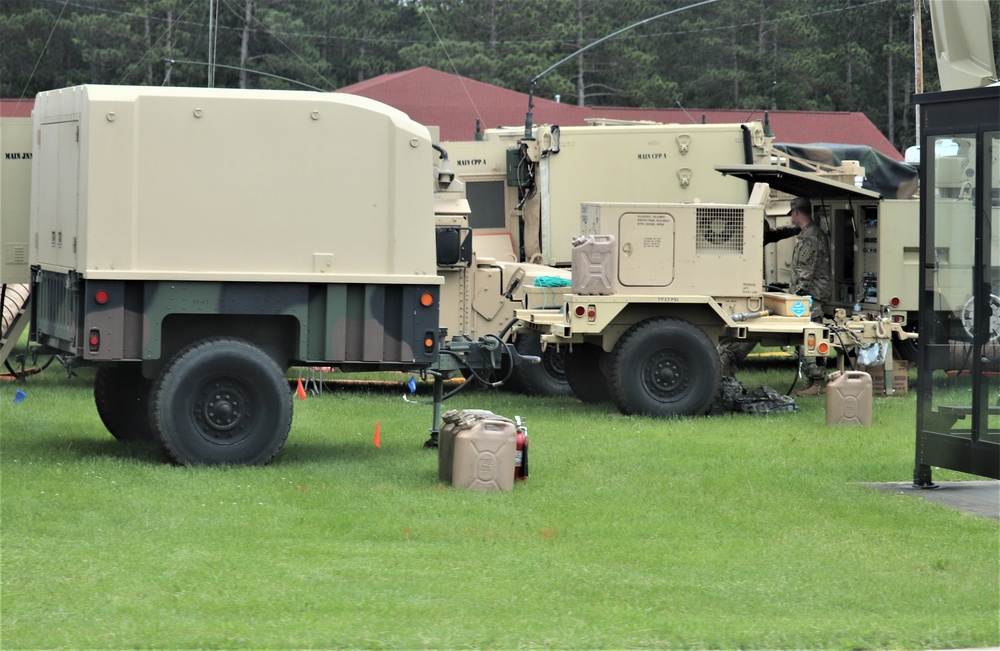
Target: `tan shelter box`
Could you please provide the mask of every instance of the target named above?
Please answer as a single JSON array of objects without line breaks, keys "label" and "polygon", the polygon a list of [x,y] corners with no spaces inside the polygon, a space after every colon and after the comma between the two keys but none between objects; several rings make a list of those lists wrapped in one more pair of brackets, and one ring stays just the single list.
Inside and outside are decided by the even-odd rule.
[{"label": "tan shelter box", "polygon": [[307,92],[179,88],[83,86],[40,93],[35,104],[31,262],[56,270],[75,269],[90,278],[202,280],[271,280],[329,282],[441,282],[435,277],[434,214],[430,169],[433,154],[428,130],[395,109],[361,97]]},{"label": "tan shelter box", "polygon": [[701,295],[743,297],[760,295],[762,282],[763,203],[768,187],[761,183],[747,205],[689,203],[671,204],[583,203],[580,208],[579,230],[583,235],[609,238],[614,255],[607,257],[615,261],[616,269],[610,273],[610,293],[657,294],[668,291],[675,295]]},{"label": "tan shelter box", "polygon": [[30,118],[13,117],[0,119],[0,283],[27,283],[29,278],[28,265],[31,160],[32,156],[32,122]]}]

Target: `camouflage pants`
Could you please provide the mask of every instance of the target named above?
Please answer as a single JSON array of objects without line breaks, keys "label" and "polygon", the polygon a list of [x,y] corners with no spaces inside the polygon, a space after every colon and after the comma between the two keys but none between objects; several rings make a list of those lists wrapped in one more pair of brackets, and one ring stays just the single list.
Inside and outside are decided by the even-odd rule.
[{"label": "camouflage pants", "polygon": [[719,349],[725,375],[730,375],[736,366],[742,363],[757,344],[755,339],[727,339],[720,342]]}]

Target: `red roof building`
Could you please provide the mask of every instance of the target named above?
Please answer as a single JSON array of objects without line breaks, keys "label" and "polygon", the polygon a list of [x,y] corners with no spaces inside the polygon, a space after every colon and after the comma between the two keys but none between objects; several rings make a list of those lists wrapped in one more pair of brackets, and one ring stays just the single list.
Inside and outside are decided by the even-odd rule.
[{"label": "red roof building", "polygon": [[[499,126],[515,127],[524,124],[528,105],[528,95],[426,67],[384,75],[342,88],[337,91],[368,97],[402,110],[419,123],[439,127],[442,141],[465,141],[474,139],[477,117],[483,130]],[[818,112],[773,110],[766,113],[776,142],[797,143],[837,143],[869,146],[899,162],[904,157],[862,112]],[[709,124],[740,123],[765,119],[764,111],[730,110],[622,108],[606,107],[580,107],[535,96],[533,114],[534,124],[555,124],[561,126],[584,126],[588,120],[599,119],[669,123],[704,122]]]},{"label": "red roof building", "polygon": [[34,98],[20,100],[10,99],[0,99],[0,117],[31,117],[34,104]]}]

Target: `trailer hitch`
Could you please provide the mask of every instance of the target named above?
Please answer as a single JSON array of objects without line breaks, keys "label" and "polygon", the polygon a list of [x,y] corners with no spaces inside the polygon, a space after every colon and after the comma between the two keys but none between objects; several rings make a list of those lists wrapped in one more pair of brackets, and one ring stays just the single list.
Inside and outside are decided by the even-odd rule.
[{"label": "trailer hitch", "polygon": [[[465,388],[473,379],[489,387],[499,387],[510,378],[516,365],[528,363],[540,363],[540,357],[521,354],[514,345],[493,334],[473,340],[467,337],[456,337],[448,341],[446,329],[441,329],[439,336],[439,354],[437,362],[428,372],[433,378],[433,420],[429,438],[424,444],[425,448],[437,448],[439,435],[443,402]],[[448,393],[444,394],[444,381],[463,371],[467,376],[467,381]],[[494,381],[491,376],[497,372],[504,372],[503,378]]]}]

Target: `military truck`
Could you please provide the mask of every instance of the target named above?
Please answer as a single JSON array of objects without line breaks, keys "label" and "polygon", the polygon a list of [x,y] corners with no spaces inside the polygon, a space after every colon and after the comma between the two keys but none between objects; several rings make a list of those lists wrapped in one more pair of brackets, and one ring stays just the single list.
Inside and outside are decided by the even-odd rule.
[{"label": "military truck", "polygon": [[[754,182],[769,183],[771,195],[765,209],[765,227],[778,228],[788,224],[789,201],[795,196],[810,197],[817,205],[817,216],[831,237],[835,297],[823,307],[832,319],[838,310],[876,320],[886,316],[909,332],[917,331],[917,229],[916,170],[861,146],[776,144],[766,122],[744,124],[701,125],[613,124],[585,127],[534,126],[531,139],[524,138],[522,129],[487,129],[482,142],[448,144],[457,159],[457,171],[466,184],[473,215],[472,224],[477,237],[521,236],[520,259],[534,258],[562,266],[570,266],[570,241],[579,231],[578,205],[587,201],[633,202],[702,201],[725,203],[744,203]],[[763,248],[765,285],[778,292],[789,285],[793,240],[785,240]],[[912,361],[916,354],[915,339],[895,340],[897,354]]]},{"label": "military truck", "polygon": [[[838,313],[836,319],[818,323],[810,321],[810,298],[763,290],[763,249],[764,219],[771,193],[767,184],[757,183],[747,204],[697,203],[583,203],[579,226],[582,236],[575,241],[572,264],[573,289],[559,308],[518,310],[519,329],[539,335],[543,345],[564,348],[567,378],[576,395],[585,402],[599,402],[611,397],[623,413],[662,416],[684,416],[704,414],[716,398],[723,368],[716,348],[723,339],[754,339],[771,346],[801,345],[806,356],[824,356],[834,348],[873,343],[889,343],[893,337],[911,337],[889,319],[865,320]],[[891,378],[891,347],[885,361]]]},{"label": "military truck", "polygon": [[[95,400],[100,417],[114,437],[156,439],[175,461],[186,464],[265,464],[277,454],[290,431],[292,405],[285,373],[290,366],[330,366],[346,371],[416,370],[440,378],[464,368],[496,369],[503,355],[518,357],[493,334],[477,337],[441,330],[448,273],[469,280],[472,262],[461,200],[448,197],[452,176],[435,163],[444,154],[433,148],[428,129],[388,106],[355,96],[278,91],[81,86],[39,93],[34,113],[29,249],[31,300],[30,338],[41,352],[61,355],[68,365],[96,365]],[[510,299],[530,304],[531,286],[505,288]],[[436,215],[435,200],[446,207]]]},{"label": "military truck", "polygon": [[[531,139],[524,138],[524,129],[502,127],[484,131],[481,140],[443,143],[449,153],[452,167],[464,184],[469,204],[474,253],[510,279],[522,268],[537,279],[561,274],[551,268],[568,269],[571,263],[571,241],[579,232],[579,205],[585,201],[690,201],[712,197],[712,201],[743,202],[749,195],[749,184],[720,176],[713,167],[723,161],[750,163],[768,159],[770,140],[762,123],[710,125],[700,124],[668,124],[595,120],[589,127],[534,126]],[[517,366],[508,385],[540,396],[570,394],[562,352],[555,346],[542,350],[537,334],[521,330],[513,342],[522,354],[541,356],[542,364]],[[519,304],[497,300],[495,291],[482,296],[500,310],[492,321],[508,324]],[[563,290],[549,285],[544,296],[550,306],[562,304]],[[531,263],[544,264],[549,269],[524,266]]]}]

